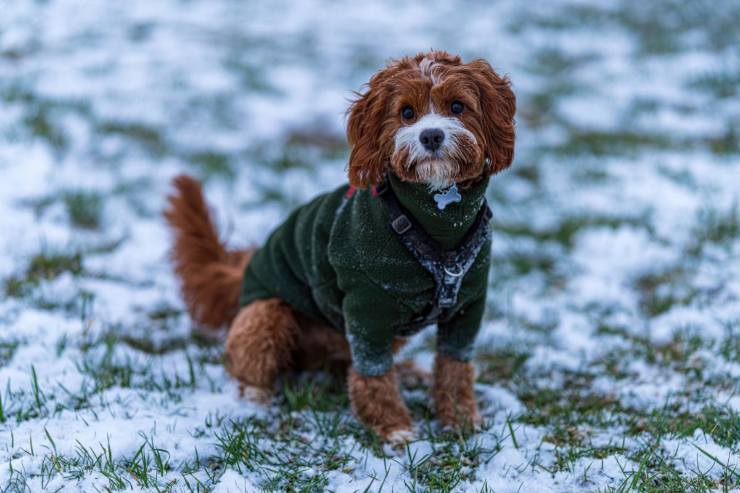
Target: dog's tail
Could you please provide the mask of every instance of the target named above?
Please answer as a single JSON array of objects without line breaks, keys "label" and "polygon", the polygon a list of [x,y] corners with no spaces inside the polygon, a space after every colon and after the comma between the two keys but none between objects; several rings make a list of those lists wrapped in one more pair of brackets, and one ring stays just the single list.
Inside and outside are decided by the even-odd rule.
[{"label": "dog's tail", "polygon": [[174,193],[168,197],[168,206],[163,214],[174,233],[174,242],[171,253],[176,273],[180,279],[182,293],[192,320],[209,328],[219,328],[231,323],[238,310],[238,301],[244,270],[255,249],[233,250],[229,251],[219,239],[218,234],[207,207],[200,183],[190,176],[180,175],[173,180]]}]

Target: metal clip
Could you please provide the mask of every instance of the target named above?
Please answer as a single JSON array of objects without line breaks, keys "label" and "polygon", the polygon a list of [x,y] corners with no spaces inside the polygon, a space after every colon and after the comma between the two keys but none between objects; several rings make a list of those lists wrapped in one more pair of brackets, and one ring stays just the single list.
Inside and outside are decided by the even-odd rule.
[{"label": "metal clip", "polygon": [[457,278],[463,275],[463,267],[460,265],[455,264],[452,268],[457,270],[452,270],[446,266],[444,267],[444,271],[446,275],[451,277],[453,278]]},{"label": "metal clip", "polygon": [[391,226],[397,234],[402,234],[406,232],[411,229],[412,225],[409,219],[404,215],[400,215],[391,222]]}]

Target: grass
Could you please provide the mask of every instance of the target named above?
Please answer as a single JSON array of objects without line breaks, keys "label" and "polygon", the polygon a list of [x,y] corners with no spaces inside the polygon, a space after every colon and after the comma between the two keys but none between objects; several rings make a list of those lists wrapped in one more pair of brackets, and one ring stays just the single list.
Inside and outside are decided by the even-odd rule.
[{"label": "grass", "polygon": [[[49,151],[49,189],[9,205],[33,216],[29,229],[46,247],[10,255],[17,265],[1,263],[0,344],[0,492],[93,488],[103,491],[213,491],[227,471],[236,471],[266,492],[332,491],[338,484],[366,492],[501,492],[501,482],[514,491],[537,491],[555,481],[562,490],[647,493],[729,491],[740,487],[740,472],[726,458],[740,453],[740,416],[733,403],[740,391],[735,376],[740,357],[739,323],[731,315],[737,293],[733,270],[740,230],[738,206],[723,200],[730,187],[703,170],[734,166],[740,151],[740,132],[727,103],[738,96],[738,70],[720,62],[738,50],[737,6],[660,0],[655,4],[512,6],[506,29],[517,49],[515,63],[486,50],[498,70],[511,71],[517,96],[518,153],[512,170],[494,178],[489,199],[496,215],[486,340],[476,348],[477,391],[486,424],[478,434],[463,434],[439,428],[425,383],[402,389],[422,441],[393,452],[352,417],[344,377],[328,372],[283,376],[272,406],[260,412],[231,397],[237,391],[223,368],[223,335],[190,330],[162,254],[151,267],[151,280],[131,279],[117,264],[128,261],[129,249],[157,248],[164,243],[136,244],[115,225],[121,216],[144,231],[160,231],[160,194],[175,165],[199,176],[253,216],[263,214],[266,204],[286,211],[303,199],[288,183],[317,183],[325,168],[341,169],[348,152],[343,134],[311,113],[258,142],[250,98],[264,98],[255,109],[285,98],[270,67],[315,67],[328,82],[356,88],[387,57],[385,39],[339,38],[340,72],[324,58],[327,40],[319,29],[286,31],[279,39],[239,32],[192,17],[173,23],[155,16],[132,23],[123,10],[115,58],[143,64],[168,93],[151,111],[170,119],[161,124],[110,108],[110,101],[90,90],[90,101],[46,94],[54,62],[31,79],[25,62],[46,49],[42,39],[0,50],[0,66],[9,77],[0,82],[0,100],[8,111],[0,125],[0,145],[42,164]],[[577,263],[581,237],[597,230],[605,235],[626,227],[645,232],[646,244],[672,250],[675,261],[607,275],[584,274]],[[672,196],[647,199],[609,209],[599,199],[646,185],[624,171],[637,162],[655,184],[669,184],[679,204],[703,203],[666,236],[662,220],[674,221]],[[597,101],[617,116],[613,128],[581,125],[564,111],[564,102],[582,98]],[[167,37],[209,49],[172,67],[169,60],[149,61],[153,41]],[[119,70],[81,52],[89,65],[79,75],[126,100],[105,72]],[[652,60],[678,67],[665,92],[633,79],[634,73],[651,75]],[[657,339],[652,329],[684,308],[706,316]],[[70,168],[112,184],[110,189],[55,184],[57,168],[64,178]],[[105,41],[107,35],[79,32],[58,50],[81,49]],[[718,63],[686,72],[682,54],[706,52],[716,54]],[[430,336],[409,351],[429,363],[435,347]],[[437,24],[424,30],[442,47],[454,29]],[[677,454],[673,442],[688,448],[712,468],[703,468]],[[702,170],[665,164],[685,154],[702,161]],[[200,89],[210,69],[225,82],[226,89]],[[667,114],[699,125],[666,129],[660,117]],[[252,202],[240,203],[242,191],[232,189],[247,173]],[[583,193],[596,206],[575,210],[570,196]],[[620,287],[613,300],[591,295],[608,285]],[[469,25],[464,9],[444,25]],[[601,73],[615,78],[618,90],[591,77]],[[613,33],[626,44],[601,50]],[[151,173],[139,173],[142,162],[151,164]],[[69,277],[75,287],[58,289]],[[72,427],[86,432],[70,438]],[[193,136],[194,121],[204,134]],[[717,125],[701,126],[707,116]]]},{"label": "grass", "polygon": [[715,208],[706,208],[699,212],[697,219],[697,225],[693,235],[695,244],[691,248],[691,252],[695,254],[699,254],[702,246],[708,243],[721,246],[729,246],[734,241],[740,238],[740,214],[738,206],[735,202],[728,210],[719,210]]},{"label": "grass", "polygon": [[205,151],[196,153],[189,157],[188,161],[198,169],[200,175],[206,178],[213,176],[222,176],[228,178],[232,178],[236,175],[232,163],[232,158],[228,155],[224,153],[219,153],[211,151]]},{"label": "grass", "polygon": [[531,238],[540,242],[553,242],[559,244],[569,250],[573,248],[578,233],[587,229],[602,227],[616,229],[624,225],[644,226],[644,222],[638,218],[599,216],[585,216],[562,217],[560,222],[548,228],[534,229],[529,224],[509,224],[494,222],[494,230],[510,237],[524,237]]},{"label": "grass", "polygon": [[[548,429],[543,440],[555,446],[554,462],[545,466],[550,472],[569,471],[582,459],[600,460],[615,455],[630,457],[639,469],[626,472],[627,485],[620,491],[704,491],[710,487],[738,484],[729,469],[725,480],[700,474],[689,478],[672,464],[667,452],[652,446],[636,450],[622,442],[594,446],[593,433],[623,427],[627,438],[658,441],[663,437],[691,437],[700,428],[722,446],[736,447],[740,440],[739,416],[729,408],[707,407],[698,412],[688,412],[671,403],[650,412],[625,408],[615,398],[589,392],[594,373],[565,373],[565,379],[553,387],[540,387],[526,366],[530,355],[510,349],[478,356],[482,384],[489,381],[511,388],[525,407],[525,412],[508,418],[502,431],[488,430],[494,441],[440,434],[424,427],[421,434],[431,441],[433,451],[425,453],[407,451],[400,457],[386,460],[399,462],[409,475],[404,485],[407,491],[451,491],[473,478],[475,469],[493,459],[503,449],[506,436],[511,437],[510,445],[518,449],[522,425]],[[97,448],[79,443],[73,455],[54,452],[54,438],[50,434],[41,475],[47,484],[58,475],[73,480],[95,472],[105,476],[111,491],[135,486],[170,491],[217,482],[221,470],[232,469],[257,476],[264,491],[316,491],[327,487],[330,472],[357,468],[357,458],[341,445],[348,436],[372,450],[376,440],[345,414],[348,403],[342,383],[328,377],[304,376],[286,378],[276,406],[267,417],[230,420],[215,416],[206,421],[202,431],[213,438],[217,452],[185,464],[171,462],[170,448],[157,446],[152,436],[141,435],[138,449],[123,458],[113,459],[110,444],[103,443]],[[136,388],[174,403],[182,402],[183,393],[200,386],[197,377],[162,375],[156,366],[120,354],[122,341],[111,333],[84,343],[80,371],[89,381],[79,392],[62,396],[58,391],[41,388],[36,377],[25,393],[30,396],[29,408],[21,410],[10,407],[5,413],[18,422],[43,416],[50,417],[66,409],[87,410],[108,388]],[[693,352],[655,348],[654,353],[666,356],[642,356],[668,364],[688,360]],[[23,450],[37,455],[42,444],[30,442]],[[207,466],[211,479],[194,474]],[[11,401],[25,401],[20,395],[13,395]],[[195,366],[190,375],[202,374]],[[197,366],[198,354],[190,360]],[[383,478],[378,477],[375,486],[380,486]],[[174,345],[170,351],[182,351]],[[385,455],[378,447],[375,453]]]},{"label": "grass", "polygon": [[63,200],[70,221],[73,226],[86,229],[98,229],[101,225],[103,199],[100,193],[92,191],[76,191],[63,194]]},{"label": "grass", "polygon": [[145,124],[135,122],[113,121],[106,121],[98,124],[96,131],[102,136],[115,136],[123,138],[136,145],[142,150],[154,156],[161,156],[167,151],[167,145],[165,137],[161,130]]},{"label": "grass", "polygon": [[728,99],[734,97],[738,94],[738,87],[740,87],[740,72],[728,71],[716,71],[706,72],[697,76],[689,82],[688,87],[692,89],[698,90],[709,93],[712,97],[720,99]]},{"label": "grass", "polygon": [[55,279],[64,273],[69,273],[74,276],[80,275],[83,271],[82,256],[80,252],[47,252],[35,254],[29,261],[22,274],[10,277],[4,281],[4,294],[9,297],[23,297],[28,295],[43,281],[49,281]]}]

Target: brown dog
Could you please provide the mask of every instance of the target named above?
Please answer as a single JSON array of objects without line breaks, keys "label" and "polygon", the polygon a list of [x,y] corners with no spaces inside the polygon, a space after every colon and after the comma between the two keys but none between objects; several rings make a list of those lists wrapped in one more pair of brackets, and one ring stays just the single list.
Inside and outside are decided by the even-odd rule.
[{"label": "brown dog", "polygon": [[437,350],[432,395],[439,418],[444,425],[474,425],[480,421],[473,389],[474,373],[470,358],[483,313],[490,256],[489,213],[484,196],[489,177],[509,166],[513,158],[515,98],[507,77],[499,77],[483,59],[463,64],[459,58],[438,50],[394,61],[371,78],[367,90],[350,107],[347,134],[351,149],[348,168],[350,185],[320,196],[295,211],[271,236],[260,250],[228,251],[219,240],[197,181],[185,176],[176,178],[165,216],[176,236],[172,255],[189,311],[195,322],[211,327],[230,326],[226,347],[226,361],[229,372],[239,380],[245,397],[266,400],[280,371],[290,366],[304,368],[329,360],[351,364],[348,380],[352,407],[357,417],[384,439],[400,444],[413,438],[412,423],[400,393],[392,355],[405,338],[426,325],[437,324]]}]

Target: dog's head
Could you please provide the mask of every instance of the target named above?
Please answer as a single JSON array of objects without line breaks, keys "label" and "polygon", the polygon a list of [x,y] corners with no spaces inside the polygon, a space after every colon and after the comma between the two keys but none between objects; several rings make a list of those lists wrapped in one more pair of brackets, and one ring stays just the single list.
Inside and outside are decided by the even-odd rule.
[{"label": "dog's head", "polygon": [[374,75],[367,85],[369,89],[350,106],[347,134],[351,150],[348,171],[350,184],[360,188],[376,184],[383,179],[383,175],[388,168],[403,180],[428,184],[431,189],[445,188],[454,182],[461,183],[496,173],[508,167],[513,159],[515,134],[514,125],[515,99],[508,77],[500,77],[482,58],[463,64],[460,58],[441,51],[434,51],[394,61]]}]

